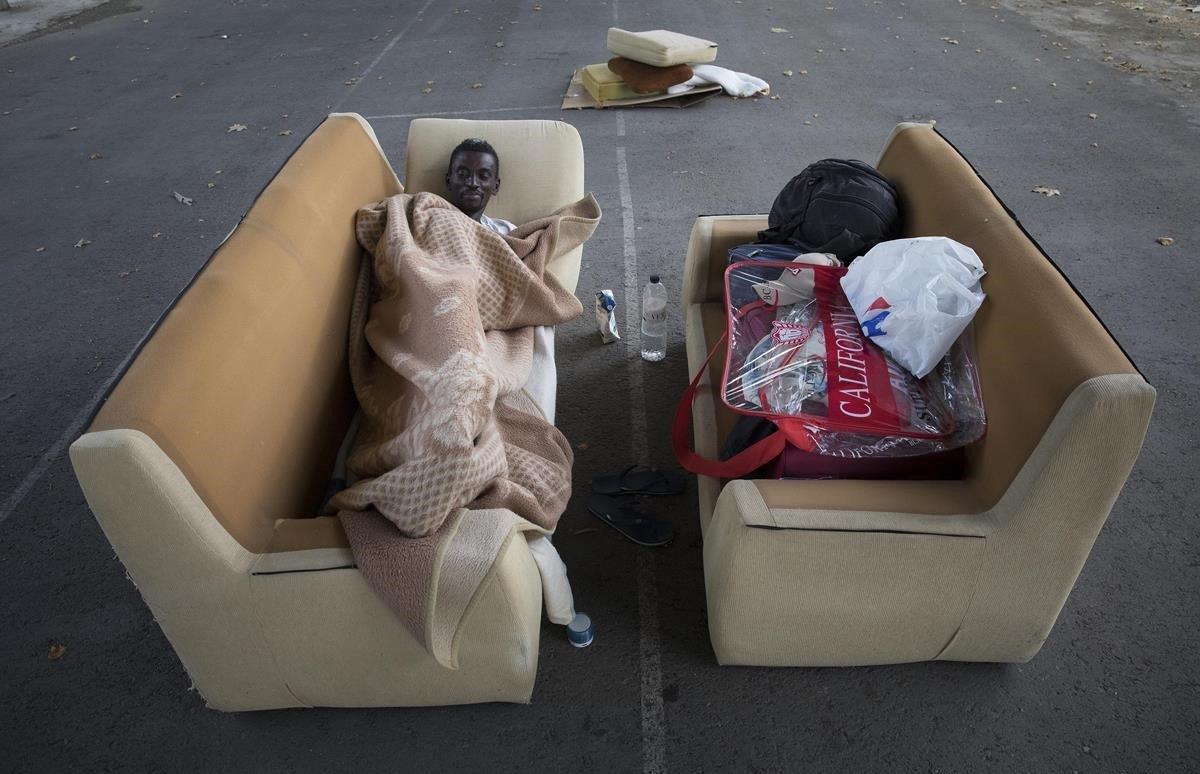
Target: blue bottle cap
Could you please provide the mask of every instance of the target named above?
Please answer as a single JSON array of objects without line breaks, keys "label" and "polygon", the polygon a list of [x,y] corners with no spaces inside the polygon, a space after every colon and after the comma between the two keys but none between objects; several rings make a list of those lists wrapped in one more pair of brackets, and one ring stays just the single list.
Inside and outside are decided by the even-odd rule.
[{"label": "blue bottle cap", "polygon": [[583,648],[589,646],[593,640],[593,632],[591,619],[588,615],[581,613],[577,613],[567,626],[567,636],[569,641],[574,647]]}]

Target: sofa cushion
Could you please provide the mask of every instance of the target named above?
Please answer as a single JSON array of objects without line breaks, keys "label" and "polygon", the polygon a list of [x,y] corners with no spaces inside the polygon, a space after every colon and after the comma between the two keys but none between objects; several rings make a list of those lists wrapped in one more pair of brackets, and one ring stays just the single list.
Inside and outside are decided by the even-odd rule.
[{"label": "sofa cushion", "polygon": [[607,62],[608,69],[626,82],[633,91],[639,94],[650,94],[666,91],[669,87],[683,83],[693,77],[693,69],[687,63],[668,67],[656,67],[622,57],[613,57]]},{"label": "sofa cushion", "polygon": [[608,30],[606,42],[609,51],[616,55],[657,67],[669,67],[680,64],[713,62],[716,58],[718,47],[715,42],[667,30],[654,30],[635,32],[613,27]]}]

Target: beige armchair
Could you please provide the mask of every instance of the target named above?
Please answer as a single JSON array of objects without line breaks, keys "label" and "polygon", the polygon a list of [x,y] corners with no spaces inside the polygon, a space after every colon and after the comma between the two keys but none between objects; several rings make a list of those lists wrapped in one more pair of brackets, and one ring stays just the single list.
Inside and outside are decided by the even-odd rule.
[{"label": "beige armchair", "polygon": [[[256,200],[247,214],[160,321],[70,454],[76,475],[101,526],[208,706],[227,711],[307,706],[435,705],[493,701],[528,702],[536,674],[541,613],[540,578],[524,539],[509,540],[462,625],[459,670],[443,669],[380,601],[357,570],[338,520],[315,513],[355,407],[346,364],[349,307],[360,256],[352,228],[357,207],[403,191],[370,126],[356,114],[334,114],[308,137]],[[578,133],[569,125],[547,121],[448,121],[428,119],[412,122],[407,153],[409,191],[440,190],[449,149],[466,136],[491,140],[504,162],[504,186],[488,213],[520,222],[578,199],[583,193],[583,153]],[[569,288],[575,287],[581,254],[576,250],[549,269]]]},{"label": "beige armchair", "polygon": [[[1026,661],[1041,649],[1139,452],[1156,395],[1083,300],[953,146],[927,125],[900,125],[889,140],[877,166],[901,192],[908,235],[947,235],[976,249],[989,272],[982,285],[988,297],[975,321],[978,360],[989,424],[986,438],[970,450],[966,475],[957,481],[722,481],[700,477],[699,490],[710,635],[717,658],[723,664],[818,666],[876,664],[927,660]],[[689,364],[696,369],[724,329],[721,280],[729,247],[753,240],[765,216],[700,217],[694,225],[686,261],[684,300]],[[735,419],[710,386],[719,382],[720,358],[716,358],[692,412],[698,452],[713,457]]]}]

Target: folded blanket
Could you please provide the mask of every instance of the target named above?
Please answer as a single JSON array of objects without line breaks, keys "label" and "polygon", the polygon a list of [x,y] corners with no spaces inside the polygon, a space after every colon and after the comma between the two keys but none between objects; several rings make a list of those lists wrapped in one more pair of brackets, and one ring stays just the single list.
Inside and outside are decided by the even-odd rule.
[{"label": "folded blanket", "polygon": [[340,516],[361,573],[443,666],[457,666],[457,635],[465,611],[485,582],[505,542],[520,530],[552,531],[570,496],[572,453],[568,443],[523,390],[532,361],[534,326],[560,324],[582,313],[580,302],[544,271],[548,262],[586,241],[599,221],[600,209],[591,196],[502,236],[473,221],[435,194],[398,195],[359,210],[356,223],[357,239],[369,251],[360,273],[351,315],[350,371],[363,418],[347,467],[360,479],[332,499],[326,509]]}]

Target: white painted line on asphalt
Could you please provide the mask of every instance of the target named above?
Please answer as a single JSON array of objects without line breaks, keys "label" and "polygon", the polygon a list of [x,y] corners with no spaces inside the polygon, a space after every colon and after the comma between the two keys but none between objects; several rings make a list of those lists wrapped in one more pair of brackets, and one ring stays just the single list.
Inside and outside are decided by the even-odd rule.
[{"label": "white painted line on asphalt", "polygon": [[618,146],[616,150],[623,232],[625,316],[625,328],[626,354],[630,364],[629,373],[632,405],[631,418],[631,436],[634,447],[634,462],[647,465],[647,431],[644,407],[644,390],[642,366],[640,359],[640,288],[635,236],[636,226],[634,218],[625,146]]},{"label": "white painted line on asphalt", "polygon": [[[646,549],[638,549],[638,569],[639,647],[641,690],[642,759],[644,774],[662,774],[666,771],[665,754],[665,730],[658,614],[658,602],[654,554]],[[630,381],[631,423],[630,433],[634,462],[648,464],[648,448],[643,371],[644,366],[640,358],[640,330],[641,324],[639,274],[636,246],[636,230],[625,146],[618,146],[616,150],[623,233],[626,356]],[[617,112],[618,132],[623,135],[624,121],[621,113]]]},{"label": "white painted line on asphalt", "polygon": [[338,108],[349,98],[363,81],[371,74],[381,61],[404,36],[415,23],[420,20],[424,13],[435,0],[426,0],[425,4],[391,40],[359,76],[342,97],[331,112],[339,112]]},{"label": "white painted line on asphalt", "polygon": [[641,681],[642,748],[643,774],[666,774],[665,718],[662,691],[662,674],[658,616],[658,603],[655,559],[652,549],[639,548],[638,561],[639,650]]},{"label": "white painted line on asphalt", "polygon": [[0,507],[0,524],[3,524],[22,502],[50,467],[59,457],[70,443],[80,434],[96,407],[127,366],[138,350],[136,346],[109,376],[67,429],[42,457]]},{"label": "white painted line on asphalt", "polygon": [[404,119],[445,116],[460,116],[519,111],[531,111],[559,109],[559,104],[534,106],[494,108],[471,110],[414,113],[404,114],[393,114],[366,116],[366,120],[389,119]]},{"label": "white painted line on asphalt", "polygon": [[[657,585],[654,554],[648,549],[638,548],[638,585],[640,700],[642,736],[642,774],[666,774],[666,735],[662,683],[661,649],[659,631]],[[639,272],[636,245],[636,231],[625,145],[616,148],[623,231],[626,357],[629,362],[631,409],[631,435],[634,463],[648,464],[648,437],[645,412],[644,365],[640,358],[641,317]],[[615,112],[617,137],[627,136],[624,113],[618,108]],[[614,27],[619,23],[618,0],[612,0]]]}]

